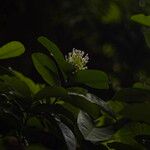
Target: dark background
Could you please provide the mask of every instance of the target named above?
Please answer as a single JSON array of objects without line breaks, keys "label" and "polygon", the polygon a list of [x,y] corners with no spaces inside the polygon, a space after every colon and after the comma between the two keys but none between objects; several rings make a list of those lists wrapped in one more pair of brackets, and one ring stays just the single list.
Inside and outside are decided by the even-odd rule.
[{"label": "dark background", "polygon": [[42,35],[47,37],[52,41],[66,54],[74,48],[84,50],[89,53],[90,59],[89,68],[93,68],[103,70],[111,76],[114,88],[126,87],[131,86],[134,82],[144,78],[148,78],[149,74],[149,65],[150,51],[145,41],[141,26],[131,21],[130,17],[137,13],[143,12],[149,15],[149,2],[142,0],[80,0],[29,0],[0,0],[0,47],[8,42],[16,40],[21,41],[24,45],[26,49],[26,53],[22,56],[18,58],[0,61],[0,64],[6,66],[10,66],[22,72],[36,81],[41,81],[40,75],[38,76],[32,64],[31,57],[30,57],[33,52],[40,51],[47,52],[37,41],[37,38]]}]

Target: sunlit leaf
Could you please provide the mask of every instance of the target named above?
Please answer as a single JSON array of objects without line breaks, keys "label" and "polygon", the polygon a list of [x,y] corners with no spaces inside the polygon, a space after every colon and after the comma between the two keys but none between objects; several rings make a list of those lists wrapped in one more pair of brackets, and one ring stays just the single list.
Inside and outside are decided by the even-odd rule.
[{"label": "sunlit leaf", "polygon": [[38,84],[37,85],[34,81],[20,73],[21,72],[14,71],[15,76],[21,80],[21,81],[25,82],[28,86],[30,90],[34,95],[36,92],[37,94],[38,90],[39,92],[42,87],[42,85]]},{"label": "sunlit leaf", "polygon": [[132,15],[131,20],[133,20],[133,21],[146,26],[150,26],[150,16],[147,16],[143,14],[138,14],[133,16]]},{"label": "sunlit leaf", "polygon": [[22,43],[21,43],[17,41],[13,41],[5,45],[0,48],[0,59],[5,59],[18,56],[24,53],[25,49]]},{"label": "sunlit leaf", "polygon": [[59,84],[58,82],[57,75],[57,71],[56,67],[54,63],[47,55],[40,53],[33,53],[32,56],[33,63],[35,67],[38,72],[47,83],[52,86],[54,85],[58,85]]},{"label": "sunlit leaf", "polygon": [[46,49],[47,47],[47,50],[51,53],[53,54],[51,55],[55,55],[54,56],[58,63],[59,61],[61,64],[61,61],[64,61],[64,57],[62,53],[56,45],[48,39],[46,37],[42,36],[38,38],[38,40]]},{"label": "sunlit leaf", "polygon": [[108,77],[104,72],[97,70],[81,70],[83,71],[78,71],[78,72],[74,74],[73,78],[73,82],[80,83],[84,84],[90,87],[98,89],[107,89],[109,88],[109,84]]}]

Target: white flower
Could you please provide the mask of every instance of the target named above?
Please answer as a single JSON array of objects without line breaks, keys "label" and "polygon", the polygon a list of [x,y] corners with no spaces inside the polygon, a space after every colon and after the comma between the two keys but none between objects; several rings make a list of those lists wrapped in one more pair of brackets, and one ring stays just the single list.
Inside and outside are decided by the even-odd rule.
[{"label": "white flower", "polygon": [[78,50],[74,48],[73,48],[72,52],[69,52],[67,57],[66,55],[65,57],[67,62],[73,65],[76,69],[76,71],[81,70],[87,69],[86,63],[87,64],[89,59],[88,54],[85,54],[84,51]]}]

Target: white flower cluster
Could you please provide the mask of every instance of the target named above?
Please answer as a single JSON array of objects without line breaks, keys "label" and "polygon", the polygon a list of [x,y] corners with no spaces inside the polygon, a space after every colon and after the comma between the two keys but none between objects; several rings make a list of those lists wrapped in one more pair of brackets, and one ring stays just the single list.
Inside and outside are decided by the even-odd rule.
[{"label": "white flower cluster", "polygon": [[88,54],[85,54],[85,52],[80,50],[78,50],[74,48],[73,48],[72,52],[70,52],[69,51],[68,56],[65,57],[67,62],[68,62],[74,66],[75,66],[76,70],[76,71],[81,70],[87,69],[86,63],[87,64],[89,60],[89,58]]}]

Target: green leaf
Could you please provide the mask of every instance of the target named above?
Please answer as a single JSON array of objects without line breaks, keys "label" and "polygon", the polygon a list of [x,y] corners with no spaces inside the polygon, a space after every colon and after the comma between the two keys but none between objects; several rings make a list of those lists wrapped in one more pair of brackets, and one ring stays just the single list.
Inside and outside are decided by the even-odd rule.
[{"label": "green leaf", "polygon": [[103,72],[98,70],[81,70],[83,71],[78,71],[78,72],[74,74],[73,78],[73,82],[77,83],[81,83],[90,87],[98,89],[108,89],[109,87],[109,83],[107,75]]},{"label": "green leaf", "polygon": [[63,123],[61,121],[59,117],[56,116],[58,115],[53,114],[53,118],[52,116],[48,118],[49,122],[47,122],[47,126],[49,127],[50,130],[51,128],[50,132],[54,134],[54,136],[61,140],[64,144],[64,145],[65,146],[61,145],[61,149],[67,149],[67,147],[70,148],[70,146],[74,146],[71,148],[75,149],[73,148],[76,147],[76,143],[75,138],[71,130]]},{"label": "green leaf", "polygon": [[[85,95],[78,93],[72,92],[68,92],[68,95],[71,97],[66,101],[69,103],[76,107],[81,109],[82,110],[83,110],[88,113],[94,118],[99,117],[100,113],[101,115],[101,110],[102,110],[108,113],[109,115],[114,117],[114,114],[110,108],[107,104],[106,102],[101,99],[90,93],[86,93],[86,95]],[[67,100],[63,100],[65,101]]]},{"label": "green leaf", "polygon": [[30,117],[27,121],[27,126],[40,129],[40,130],[43,129],[43,126],[39,119],[35,117]]},{"label": "green leaf", "polygon": [[54,57],[59,64],[63,61],[64,61],[64,57],[62,53],[56,45],[48,39],[46,37],[42,36],[38,38],[38,40],[44,47],[48,49],[48,50]]},{"label": "green leaf", "polygon": [[125,144],[131,145],[132,146],[137,150],[146,150],[141,144],[137,143],[137,142],[134,138],[136,137],[134,136],[141,135],[150,135],[150,126],[143,123],[131,123],[127,124],[117,131],[113,136],[109,143],[113,142],[111,141],[115,142],[119,142]]},{"label": "green leaf", "polygon": [[141,89],[146,90],[150,90],[150,85],[139,82],[135,82],[137,83],[134,83],[133,88]]},{"label": "green leaf", "polygon": [[77,93],[85,95],[87,94],[88,90],[85,89],[80,87],[71,87],[66,89],[70,92],[72,92]]},{"label": "green leaf", "polygon": [[47,55],[40,53],[33,53],[32,56],[33,63],[36,69],[42,77],[48,84],[52,86],[60,84],[58,82],[57,69],[54,63]]},{"label": "green leaf", "polygon": [[59,100],[61,100],[70,104],[74,106],[72,107],[76,107],[83,110],[88,113],[93,117],[96,118],[97,116],[98,118],[101,113],[101,109],[107,112],[111,115],[113,115],[112,111],[111,110],[103,100],[99,99],[95,96],[95,97],[91,94],[87,93],[89,94],[85,95],[73,92],[69,92],[63,88],[61,87],[45,87],[35,95],[34,99],[36,100],[49,99],[52,97],[59,98]]},{"label": "green leaf", "polygon": [[69,103],[65,102],[62,104],[62,108],[63,107],[71,113],[73,113],[71,114],[75,117],[73,118],[77,118],[78,114],[80,110],[80,109],[76,107]]},{"label": "green leaf", "polygon": [[137,87],[137,89],[135,88],[131,89],[133,88],[126,88],[128,89],[123,89],[116,93],[116,95],[111,99],[116,101],[131,102],[140,102],[149,101],[150,99],[150,94],[149,90],[138,89]]},{"label": "green leaf", "polygon": [[94,125],[92,120],[88,114],[81,111],[78,116],[77,122],[78,124],[79,129],[83,135],[85,139],[86,140],[94,142],[104,141],[110,139],[112,137],[113,131],[111,127],[106,127],[98,128],[94,126],[96,125]]},{"label": "green leaf", "polygon": [[22,43],[21,43],[17,41],[13,41],[5,45],[0,48],[0,59],[5,59],[18,56],[24,53],[25,49]]},{"label": "green leaf", "polygon": [[58,65],[57,68],[58,69],[60,70],[59,74],[59,76],[61,72],[61,78],[66,78],[66,76],[64,72],[68,73],[73,69],[72,65],[71,65],[66,62],[62,53],[56,45],[48,39],[46,37],[42,36],[38,38],[38,41],[49,51],[51,55],[54,59]]},{"label": "green leaf", "polygon": [[87,93],[86,95],[86,99],[93,103],[94,103],[100,106],[102,110],[106,112],[110,115],[114,117],[115,117],[114,114],[114,113],[111,108],[110,106],[109,108],[109,106],[105,101],[98,97],[90,93]]},{"label": "green leaf", "polygon": [[136,14],[138,15],[134,15],[131,17],[131,21],[132,19],[133,21],[143,25],[148,26],[150,27],[150,16],[146,16],[143,14]]},{"label": "green leaf", "polygon": [[32,93],[35,94],[40,91],[40,90],[42,87],[42,85],[38,84],[37,84],[29,78],[25,76],[19,72],[15,71],[13,71],[16,77],[20,79],[22,81],[26,83]]},{"label": "green leaf", "polygon": [[26,82],[24,82],[20,80],[14,76],[11,77],[7,75],[2,75],[4,76],[0,76],[0,81],[1,79],[3,83],[2,84],[6,85],[6,87],[8,86],[9,91],[14,91],[21,95],[21,96],[25,97],[29,97],[31,96],[31,92],[29,88],[25,83]]},{"label": "green leaf", "polygon": [[115,101],[109,100],[107,103],[107,104],[115,114],[116,114],[121,111],[124,107],[125,103],[124,103],[120,101]]},{"label": "green leaf", "polygon": [[49,99],[50,97],[61,98],[69,96],[68,95],[67,91],[65,89],[61,87],[46,87],[42,89],[34,96],[35,101],[36,100]]},{"label": "green leaf", "polygon": [[52,114],[53,114],[53,116],[55,115],[59,117],[60,120],[61,118],[61,121],[67,125],[70,129],[74,130],[74,126],[76,123],[76,119],[73,115],[71,111],[69,111],[66,109],[61,105],[55,104],[56,105],[44,104],[38,104],[36,105],[31,108],[31,112],[36,115],[39,115],[46,114],[47,117]]},{"label": "green leaf", "polygon": [[73,65],[65,61],[63,62],[62,62],[60,66],[62,67],[64,72],[67,74],[69,75],[67,76],[72,75],[72,72],[74,72],[75,68]]},{"label": "green leaf", "polygon": [[120,114],[124,117],[130,119],[134,121],[141,121],[147,123],[149,123],[150,125],[150,102],[146,102],[148,103],[139,103],[127,104],[119,114]]},{"label": "green leaf", "polygon": [[105,14],[104,13],[101,17],[102,22],[106,24],[120,22],[121,18],[121,12],[119,6],[118,8],[118,4],[117,6],[116,4],[111,2],[108,7],[107,9],[106,7]]},{"label": "green leaf", "polygon": [[68,92],[70,93],[68,93],[69,97],[70,98],[62,99],[65,101],[82,110],[86,112],[94,118],[96,119],[97,118],[101,115],[101,107],[96,104],[97,103],[92,102],[85,96],[81,94],[75,93]]}]

